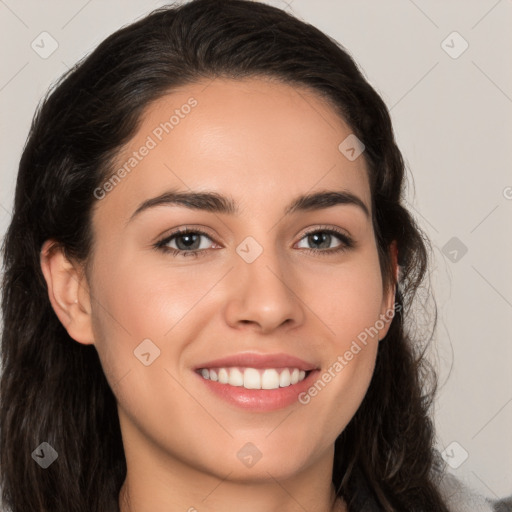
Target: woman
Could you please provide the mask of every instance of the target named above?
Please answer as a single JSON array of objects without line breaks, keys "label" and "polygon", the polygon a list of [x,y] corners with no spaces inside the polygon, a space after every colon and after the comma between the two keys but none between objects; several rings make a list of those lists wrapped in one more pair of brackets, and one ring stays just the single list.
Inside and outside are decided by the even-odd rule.
[{"label": "woman", "polygon": [[5,240],[3,298],[1,464],[4,503],[12,511],[167,511],[172,510],[445,511],[449,510],[435,453],[429,411],[436,381],[423,355],[426,340],[413,338],[412,303],[428,267],[425,239],[401,202],[404,168],[386,107],[345,51],[321,32],[273,7],[241,0],[197,0],[176,8],[164,8],[112,35],[61,80],[37,112],[20,165],[13,218]]}]

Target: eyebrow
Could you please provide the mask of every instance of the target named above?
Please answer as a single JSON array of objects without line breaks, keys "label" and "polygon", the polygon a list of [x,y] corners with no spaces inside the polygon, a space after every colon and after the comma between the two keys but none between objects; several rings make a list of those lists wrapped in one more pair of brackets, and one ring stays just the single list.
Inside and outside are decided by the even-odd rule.
[{"label": "eyebrow", "polygon": [[[142,212],[157,206],[183,206],[187,208],[215,213],[233,215],[239,214],[238,206],[233,199],[215,192],[199,192],[170,190],[156,197],[147,200],[140,204],[128,220],[129,223]],[[353,205],[363,211],[366,216],[371,217],[368,208],[361,198],[347,191],[337,191],[327,190],[299,196],[292,201],[285,209],[285,216],[298,211],[311,211],[323,209],[339,205]]]}]

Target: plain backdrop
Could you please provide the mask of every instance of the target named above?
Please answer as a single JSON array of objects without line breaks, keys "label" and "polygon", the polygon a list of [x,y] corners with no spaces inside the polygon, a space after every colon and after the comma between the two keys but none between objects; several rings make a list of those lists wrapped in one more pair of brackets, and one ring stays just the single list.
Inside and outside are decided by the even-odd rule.
[{"label": "plain backdrop", "polygon": [[[443,452],[450,472],[491,499],[512,494],[512,74],[512,0],[386,0],[268,0],[270,4],[285,9],[331,35],[349,51],[389,107],[399,145],[407,162],[409,187],[406,198],[415,217],[431,239],[434,250],[432,282],[439,312],[438,326],[434,340],[440,377],[440,388],[435,410],[439,450]],[[0,0],[0,37],[4,55],[0,72],[0,103],[1,109],[0,236],[4,234],[10,220],[18,162],[36,105],[52,82],[111,33],[165,3],[148,0],[21,0]]]}]

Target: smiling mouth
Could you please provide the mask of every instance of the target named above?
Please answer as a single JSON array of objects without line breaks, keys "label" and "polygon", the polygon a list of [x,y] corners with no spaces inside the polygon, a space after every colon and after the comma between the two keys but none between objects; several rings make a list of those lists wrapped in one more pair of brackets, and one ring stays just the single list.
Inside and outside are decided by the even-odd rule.
[{"label": "smiling mouth", "polygon": [[230,386],[239,387],[252,390],[257,389],[269,390],[290,387],[304,380],[310,372],[293,367],[283,368],[267,368],[235,367],[220,367],[216,368],[201,368],[196,371],[206,380],[209,380]]}]

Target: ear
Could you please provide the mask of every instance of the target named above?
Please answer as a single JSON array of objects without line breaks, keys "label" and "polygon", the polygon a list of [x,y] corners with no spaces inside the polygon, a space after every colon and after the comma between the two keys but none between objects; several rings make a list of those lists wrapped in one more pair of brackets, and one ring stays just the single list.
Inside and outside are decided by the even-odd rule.
[{"label": "ear", "polygon": [[84,272],[81,266],[68,260],[61,246],[53,240],[47,240],[43,245],[40,255],[40,262],[42,271],[47,284],[49,299],[56,314],[62,324],[73,339],[85,345],[94,344],[94,339],[91,318],[91,304],[89,288]]},{"label": "ear", "polygon": [[[390,244],[389,249],[391,258],[392,270],[392,274],[394,277],[394,282],[391,283],[387,290],[384,290],[383,299],[381,309],[380,321],[385,324],[381,330],[379,327],[379,341],[383,339],[386,336],[395,313],[395,295],[399,277],[398,254],[398,249],[396,241],[394,241]],[[380,322],[378,326],[382,325]]]}]

